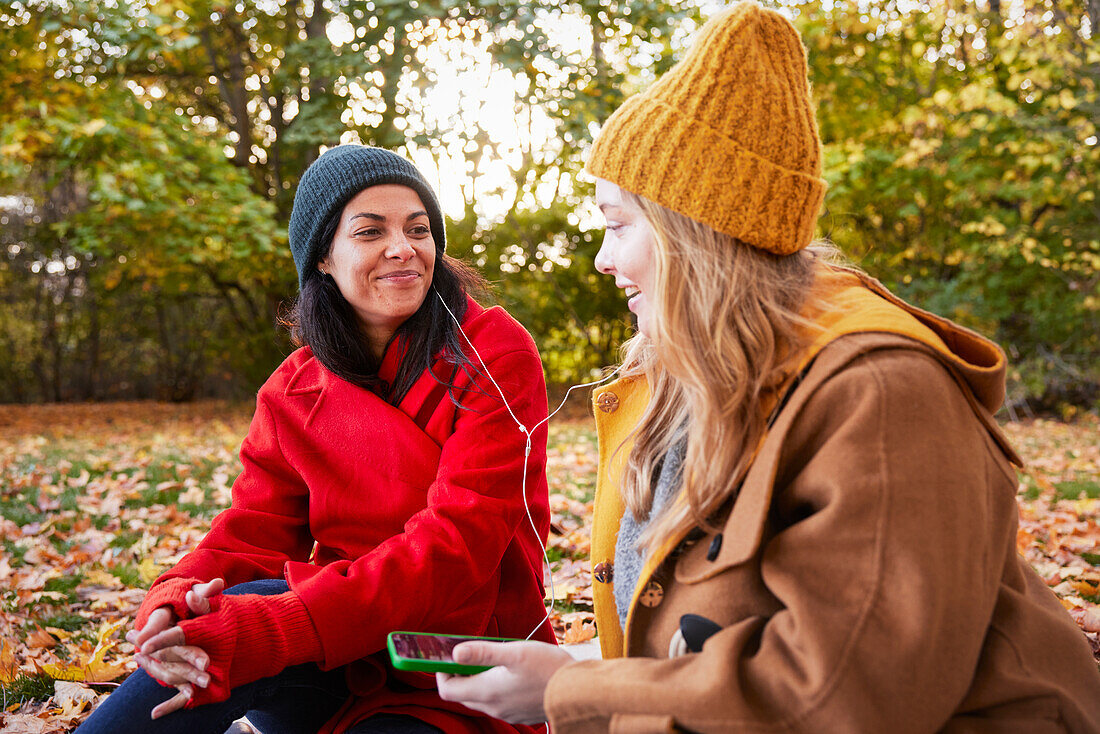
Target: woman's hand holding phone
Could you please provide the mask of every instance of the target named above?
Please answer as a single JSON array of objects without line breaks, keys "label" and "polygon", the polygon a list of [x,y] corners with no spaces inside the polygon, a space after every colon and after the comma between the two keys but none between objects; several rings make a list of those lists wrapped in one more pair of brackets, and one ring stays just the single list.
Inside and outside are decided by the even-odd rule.
[{"label": "woman's hand holding phone", "polygon": [[570,654],[553,644],[531,641],[500,642],[470,641],[457,645],[452,653],[455,662],[464,665],[494,666],[476,675],[464,676],[436,673],[439,695],[445,700],[458,702],[470,708],[513,723],[536,724],[546,721],[543,699],[545,689],[552,675],[563,666],[574,661]]}]

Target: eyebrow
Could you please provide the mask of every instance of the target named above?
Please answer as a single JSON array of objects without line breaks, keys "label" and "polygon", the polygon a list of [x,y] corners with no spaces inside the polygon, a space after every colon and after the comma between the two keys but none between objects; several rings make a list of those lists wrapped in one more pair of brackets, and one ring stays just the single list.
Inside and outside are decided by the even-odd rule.
[{"label": "eyebrow", "polygon": [[623,207],[619,204],[611,203],[605,203],[597,205],[601,212],[605,212],[610,209],[620,209]]},{"label": "eyebrow", "polygon": [[[359,218],[369,219],[375,221],[386,222],[386,216],[371,212],[361,212],[352,216],[349,221],[353,221]],[[406,219],[406,223],[421,216],[428,216],[427,212],[422,210],[411,213]]]}]

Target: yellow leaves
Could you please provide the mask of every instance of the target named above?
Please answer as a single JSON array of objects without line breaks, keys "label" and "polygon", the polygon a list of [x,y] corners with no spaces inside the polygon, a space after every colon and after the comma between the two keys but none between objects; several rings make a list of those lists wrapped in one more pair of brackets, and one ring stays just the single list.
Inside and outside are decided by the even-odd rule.
[{"label": "yellow leaves", "polygon": [[147,556],[140,561],[138,568],[139,576],[144,584],[150,585],[160,574],[164,572],[165,568],[155,562],[151,556]]},{"label": "yellow leaves", "polygon": [[1081,595],[1088,596],[1095,596],[1098,590],[1097,585],[1088,581],[1078,579],[1074,579],[1067,582],[1072,590]]},{"label": "yellow leaves", "polygon": [[[964,261],[966,257],[966,252],[961,249],[956,249],[949,252],[944,255],[944,263],[953,266],[958,265]],[[956,314],[960,311],[957,307]],[[955,316],[956,320],[958,320],[958,316]]]},{"label": "yellow leaves", "polygon": [[112,682],[128,672],[128,666],[123,662],[110,663],[105,660],[107,653],[119,643],[111,638],[130,621],[127,616],[110,623],[103,623],[98,633],[96,645],[89,652],[87,640],[83,642],[73,655],[73,660],[69,663],[51,663],[43,666],[43,671],[56,680],[95,683]]},{"label": "yellow leaves", "polygon": [[1030,264],[1035,262],[1037,257],[1036,252],[1041,251],[1039,242],[1035,239],[1027,236],[1023,241],[1021,245],[1020,251],[1026,262]]},{"label": "yellow leaves", "polygon": [[87,687],[78,683],[58,680],[54,685],[54,702],[58,709],[54,712],[54,719],[61,723],[70,724],[74,723],[86,710],[90,711],[99,699],[99,695]]},{"label": "yellow leaves", "polygon": [[0,638],[0,684],[4,684],[9,683],[15,679],[19,672],[19,664],[15,656],[14,645],[12,640],[4,638]]},{"label": "yellow leaves", "polygon": [[964,223],[960,229],[962,233],[977,233],[989,237],[1001,237],[1007,233],[1007,228],[1003,223],[990,216],[988,216],[979,221],[975,221]]},{"label": "yellow leaves", "polygon": [[895,160],[894,165],[899,168],[914,168],[919,166],[922,160],[931,156],[939,149],[942,144],[942,140],[935,138],[926,138],[914,137],[909,142],[908,149],[900,156]]},{"label": "yellow leaves", "polygon": [[109,588],[120,588],[124,585],[118,578],[102,569],[98,568],[94,568],[84,575],[84,579],[87,584]]}]

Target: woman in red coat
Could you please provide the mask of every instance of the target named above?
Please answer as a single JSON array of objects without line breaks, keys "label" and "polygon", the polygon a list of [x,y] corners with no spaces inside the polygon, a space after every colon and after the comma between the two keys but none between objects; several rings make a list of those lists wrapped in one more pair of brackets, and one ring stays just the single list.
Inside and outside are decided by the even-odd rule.
[{"label": "woman in red coat", "polygon": [[414,165],[386,150],[348,144],[326,151],[302,176],[291,217],[290,240],[300,280],[300,295],[286,323],[299,347],[260,388],[254,419],[240,452],[244,470],[233,485],[232,506],[217,517],[204,541],[152,585],[128,638],[137,646],[140,668],[83,725],[79,732],[222,732],[244,714],[264,733],[331,731],[366,732],[523,731],[439,698],[431,675],[394,671],[383,653],[388,631],[409,630],[554,640],[542,602],[542,557],[548,526],[544,427],[547,405],[540,359],[529,334],[501,308],[483,309],[465,293],[477,278],[445,253],[443,218],[434,193]]}]

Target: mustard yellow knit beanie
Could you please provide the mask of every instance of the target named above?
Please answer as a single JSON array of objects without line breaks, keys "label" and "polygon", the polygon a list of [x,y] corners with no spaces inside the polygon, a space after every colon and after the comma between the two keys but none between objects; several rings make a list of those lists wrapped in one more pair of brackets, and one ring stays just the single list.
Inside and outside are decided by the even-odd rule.
[{"label": "mustard yellow knit beanie", "polygon": [[594,143],[586,168],[590,173],[756,247],[778,254],[792,254],[810,243],[826,187],[822,172],[822,149],[810,96],[806,55],[797,31],[782,15],[745,0],[709,19],[685,57],[647,90],[631,97],[609,118]]}]

